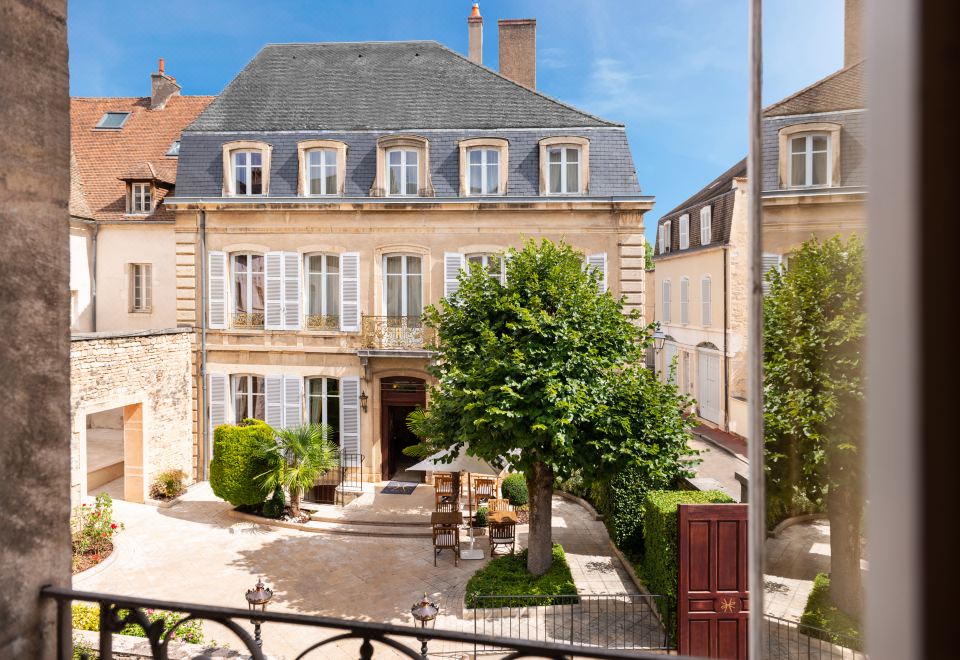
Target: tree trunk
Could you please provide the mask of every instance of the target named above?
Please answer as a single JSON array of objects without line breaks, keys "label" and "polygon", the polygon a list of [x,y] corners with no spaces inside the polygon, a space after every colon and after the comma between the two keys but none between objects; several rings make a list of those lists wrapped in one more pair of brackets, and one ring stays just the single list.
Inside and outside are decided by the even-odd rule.
[{"label": "tree trunk", "polygon": [[454,504],[455,510],[459,501],[461,490],[461,474],[458,470],[452,473],[452,489],[453,493],[452,496]]},{"label": "tree trunk", "polygon": [[291,514],[296,521],[300,516],[300,512],[301,492],[295,488],[290,489]]},{"label": "tree trunk", "polygon": [[525,474],[529,495],[529,522],[527,570],[534,575],[543,575],[552,566],[552,499],[554,475],[552,469],[542,462],[535,462],[531,471]]},{"label": "tree trunk", "polygon": [[831,578],[831,598],[838,608],[858,620],[862,620],[863,591],[860,563],[861,557],[861,534],[862,508],[858,466],[846,464],[859,458],[854,452],[845,452],[846,456],[838,457],[835,449],[831,462],[831,485],[827,495],[828,513],[830,522]]}]

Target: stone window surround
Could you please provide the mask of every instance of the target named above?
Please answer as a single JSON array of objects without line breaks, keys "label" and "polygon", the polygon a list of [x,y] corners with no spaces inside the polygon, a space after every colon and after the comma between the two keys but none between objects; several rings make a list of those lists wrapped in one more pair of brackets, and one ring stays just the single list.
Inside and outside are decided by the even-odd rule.
[{"label": "stone window surround", "polygon": [[[840,166],[841,146],[841,125],[834,122],[808,122],[797,124],[791,124],[780,129],[778,133],[778,168],[779,188],[784,189],[798,189],[802,187],[789,185],[790,154],[789,147],[791,138],[810,133],[825,133],[829,136],[830,164],[830,178],[829,187],[836,187],[841,185],[841,170]],[[803,189],[810,186],[802,186]]]},{"label": "stone window surround", "polygon": [[[373,309],[377,310],[374,315],[386,315],[386,301],[384,261],[385,256],[417,256],[421,258],[421,276],[422,298],[424,308],[433,302],[432,297],[431,273],[435,260],[431,260],[431,251],[427,246],[414,244],[397,244],[381,245],[374,250],[373,259],[374,296]],[[361,257],[361,272],[363,272],[363,261]],[[439,262],[441,269],[443,263],[441,258]]]},{"label": "stone window surround", "polygon": [[499,151],[499,170],[498,195],[506,195],[509,171],[508,152],[509,141],[503,138],[485,137],[460,140],[458,144],[459,150],[459,169],[460,197],[470,196],[469,189],[469,170],[468,153],[471,149],[482,148]]},{"label": "stone window surround", "polygon": [[[589,193],[589,139],[575,136],[554,136],[541,139],[539,144],[540,182],[539,190],[541,195],[561,196],[565,195],[584,194]],[[549,166],[547,151],[549,147],[566,146],[580,149],[580,190],[576,193],[550,193],[548,184]]]},{"label": "stone window surround", "polygon": [[[262,196],[269,195],[272,146],[266,142],[245,140],[227,142],[222,145],[223,187],[223,196],[237,196],[234,187],[232,155],[234,151],[260,151],[262,162]],[[255,197],[258,195],[243,195],[243,197]]]},{"label": "stone window surround", "polygon": [[[429,142],[425,137],[407,134],[382,136],[377,140],[376,159],[376,171],[374,180],[370,190],[370,197],[387,197],[387,171],[386,154],[388,150],[397,148],[412,149],[418,152],[418,197],[433,197],[434,193],[430,175],[429,151]],[[402,197],[405,195],[398,195],[392,197]]]},{"label": "stone window surround", "polygon": [[317,139],[319,140],[306,140],[298,142],[297,146],[298,156],[298,196],[316,197],[329,196],[333,193],[325,195],[313,195],[308,192],[309,188],[307,178],[309,174],[307,164],[307,152],[316,149],[327,149],[336,151],[337,164],[336,168],[337,190],[335,194],[340,196],[344,195],[347,149],[347,144],[337,140]]}]

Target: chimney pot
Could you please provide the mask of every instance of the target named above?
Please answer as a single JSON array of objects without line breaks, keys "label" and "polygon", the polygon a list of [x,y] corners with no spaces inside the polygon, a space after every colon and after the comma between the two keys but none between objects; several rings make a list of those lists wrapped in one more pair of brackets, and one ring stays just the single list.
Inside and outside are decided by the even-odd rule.
[{"label": "chimney pot", "polygon": [[536,19],[502,19],[498,21],[499,29],[499,68],[502,75],[521,85],[534,89],[536,85]]},{"label": "chimney pot", "polygon": [[468,57],[472,62],[482,65],[483,35],[483,20],[480,14],[479,3],[473,3],[471,14],[468,18]]},{"label": "chimney pot", "polygon": [[160,75],[164,75],[164,58],[160,57],[162,58],[159,58],[158,68]]}]

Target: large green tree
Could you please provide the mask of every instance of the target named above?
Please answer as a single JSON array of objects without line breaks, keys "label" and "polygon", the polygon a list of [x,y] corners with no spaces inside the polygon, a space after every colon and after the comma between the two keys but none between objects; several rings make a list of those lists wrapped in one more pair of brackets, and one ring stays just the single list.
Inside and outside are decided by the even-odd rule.
[{"label": "large green tree", "polygon": [[863,294],[864,249],[856,235],[845,242],[836,236],[822,243],[812,239],[789,255],[789,268],[773,271],[768,277],[770,288],[764,302],[764,404],[766,469],[771,522],[801,512],[806,505],[827,512],[831,525],[831,592],[837,607],[858,618],[862,610],[862,588],[860,571],[862,508],[861,458],[864,436],[864,380],[863,361],[865,318]]},{"label": "large green tree", "polygon": [[493,462],[508,456],[512,468],[525,474],[530,496],[529,572],[542,575],[551,565],[552,532],[551,525],[553,482],[579,470],[586,481],[601,478],[634,463],[674,479],[686,473],[688,423],[681,414],[686,402],[671,385],[660,384],[641,364],[642,351],[649,343],[649,329],[639,328],[637,315],[624,313],[622,302],[600,291],[600,274],[584,268],[583,256],[567,245],[528,241],[521,250],[509,250],[505,282],[476,266],[461,276],[457,292],[424,312],[427,322],[438,330],[437,359],[431,368],[438,381],[431,393],[431,409],[419,425],[431,448],[452,448],[456,452],[468,445],[470,454]]}]

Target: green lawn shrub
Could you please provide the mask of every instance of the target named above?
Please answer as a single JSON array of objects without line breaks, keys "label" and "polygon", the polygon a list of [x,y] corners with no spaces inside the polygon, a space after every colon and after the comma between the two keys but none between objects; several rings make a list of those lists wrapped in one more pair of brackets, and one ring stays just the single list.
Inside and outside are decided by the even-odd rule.
[{"label": "green lawn shrub", "polygon": [[188,475],[180,469],[171,469],[158,473],[154,478],[150,490],[150,497],[157,500],[170,500],[182,494],[185,490],[185,481]]},{"label": "green lawn shrub", "polygon": [[[73,630],[99,631],[99,605],[95,603],[74,603],[72,607]],[[201,620],[191,620],[178,627],[173,635],[174,639],[193,644],[203,644],[202,624]],[[152,623],[159,620],[163,621],[165,632],[169,630],[187,614],[162,610],[146,609],[147,620]],[[140,625],[128,624],[118,634],[139,637],[146,637],[146,633]],[[119,610],[118,614],[122,618],[127,614],[127,610]]]},{"label": "green lawn shrub", "polygon": [[265,517],[277,519],[284,515],[285,509],[285,498],[282,488],[275,488],[270,498],[264,503],[262,512]]},{"label": "green lawn shrub", "polygon": [[504,478],[501,487],[501,493],[503,498],[507,499],[512,506],[517,507],[527,506],[529,499],[526,480],[523,474],[517,473],[513,473]]},{"label": "green lawn shrub", "polygon": [[648,491],[642,502],[643,556],[640,565],[643,581],[653,594],[661,594],[668,597],[662,614],[667,629],[671,635],[675,634],[675,615],[679,569],[678,540],[678,505],[685,504],[729,503],[733,501],[728,495],[719,490],[701,491],[673,490]]},{"label": "green lawn shrub", "polygon": [[235,506],[259,506],[265,501],[270,493],[262,487],[256,477],[270,469],[270,463],[258,451],[264,440],[272,439],[275,431],[265,423],[258,420],[245,420],[241,425],[219,425],[214,430],[214,452],[210,467],[210,484],[215,495]]},{"label": "green lawn shrub", "polygon": [[834,644],[860,651],[862,647],[861,627],[858,621],[838,608],[833,602],[830,591],[830,577],[822,573],[816,576],[803,613],[800,620],[800,632],[808,636],[829,641]]},{"label": "green lawn shrub", "polygon": [[485,566],[481,568],[471,577],[466,586],[466,607],[471,608],[480,607],[484,605],[478,596],[501,596],[538,595],[544,598],[528,599],[497,599],[495,602],[497,607],[518,607],[530,605],[549,605],[559,600],[550,596],[565,596],[562,602],[570,602],[569,596],[576,596],[577,590],[563,548],[555,542],[552,549],[552,567],[541,576],[535,576],[527,571],[527,549],[517,553],[495,557]]}]

